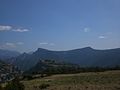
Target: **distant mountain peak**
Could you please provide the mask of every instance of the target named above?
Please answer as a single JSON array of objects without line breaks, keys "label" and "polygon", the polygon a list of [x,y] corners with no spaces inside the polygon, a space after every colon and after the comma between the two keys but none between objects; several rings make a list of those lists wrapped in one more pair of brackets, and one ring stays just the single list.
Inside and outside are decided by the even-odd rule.
[{"label": "distant mountain peak", "polygon": [[25,51],[22,55],[28,55]]},{"label": "distant mountain peak", "polygon": [[34,54],[45,53],[49,51],[49,50],[43,48],[39,48],[34,52],[32,53]]},{"label": "distant mountain peak", "polygon": [[86,47],[82,49],[92,49],[93,51],[93,48],[91,47]]},{"label": "distant mountain peak", "polygon": [[38,48],[37,51],[49,51],[46,49],[42,48]]},{"label": "distant mountain peak", "polygon": [[89,47],[86,47],[82,48],[70,50],[68,51],[90,51],[95,50],[93,48]]}]

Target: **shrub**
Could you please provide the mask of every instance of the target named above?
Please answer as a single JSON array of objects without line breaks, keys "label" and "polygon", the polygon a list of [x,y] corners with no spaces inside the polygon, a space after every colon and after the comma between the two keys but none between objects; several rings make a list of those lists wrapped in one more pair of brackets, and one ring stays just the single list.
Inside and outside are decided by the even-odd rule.
[{"label": "shrub", "polygon": [[20,83],[18,79],[15,79],[13,80],[6,85],[5,90],[24,90],[24,85],[21,83]]},{"label": "shrub", "polygon": [[24,75],[23,78],[23,80],[30,80],[35,79],[31,76],[33,75]]},{"label": "shrub", "polygon": [[3,90],[3,88],[1,84],[0,86],[0,90]]},{"label": "shrub", "polygon": [[40,85],[39,88],[41,89],[45,89],[51,85],[47,84],[44,84],[44,83]]}]

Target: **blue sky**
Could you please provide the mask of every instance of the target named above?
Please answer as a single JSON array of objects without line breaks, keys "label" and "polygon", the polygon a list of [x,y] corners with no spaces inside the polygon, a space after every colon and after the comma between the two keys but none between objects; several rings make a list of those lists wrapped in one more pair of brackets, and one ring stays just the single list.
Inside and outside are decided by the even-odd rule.
[{"label": "blue sky", "polygon": [[96,49],[105,49],[116,48],[120,48],[120,0],[0,0],[0,48],[4,49],[15,50],[22,52],[27,51],[27,52],[36,50],[38,48],[44,48],[52,50],[66,50],[78,48],[81,48],[89,46]]}]

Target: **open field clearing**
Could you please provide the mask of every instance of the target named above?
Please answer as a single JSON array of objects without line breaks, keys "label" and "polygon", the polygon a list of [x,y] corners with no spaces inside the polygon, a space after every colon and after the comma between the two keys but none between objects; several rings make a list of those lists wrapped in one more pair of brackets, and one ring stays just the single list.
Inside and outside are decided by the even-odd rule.
[{"label": "open field clearing", "polygon": [[104,72],[91,72],[87,73],[73,74],[69,74],[55,75],[47,77],[45,77],[41,79],[39,78],[27,81],[22,81],[25,86],[25,90],[120,90],[120,71],[108,71]]}]

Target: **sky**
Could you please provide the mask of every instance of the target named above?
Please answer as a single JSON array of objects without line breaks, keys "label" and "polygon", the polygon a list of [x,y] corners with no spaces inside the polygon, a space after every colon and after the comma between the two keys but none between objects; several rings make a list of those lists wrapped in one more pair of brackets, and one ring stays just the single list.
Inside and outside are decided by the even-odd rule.
[{"label": "sky", "polygon": [[38,48],[44,48],[46,49],[59,51],[64,50],[69,50],[79,48],[87,47],[91,47],[95,49],[103,49],[120,48],[120,0],[0,0],[0,48],[2,49],[15,50],[21,52],[27,52],[36,50]]}]

